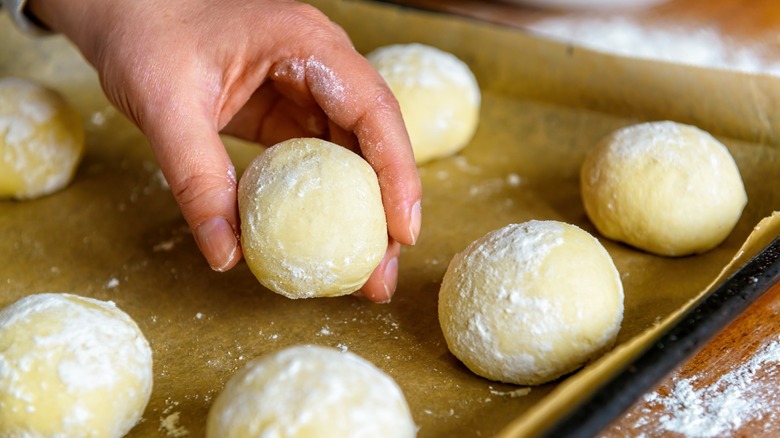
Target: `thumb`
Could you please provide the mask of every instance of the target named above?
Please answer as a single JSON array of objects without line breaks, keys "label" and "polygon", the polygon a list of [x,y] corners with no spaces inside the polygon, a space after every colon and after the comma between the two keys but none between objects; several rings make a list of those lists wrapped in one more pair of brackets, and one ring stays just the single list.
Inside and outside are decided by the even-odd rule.
[{"label": "thumb", "polygon": [[184,217],[192,231],[199,248],[213,270],[221,272],[231,269],[241,258],[236,190],[237,184],[236,173],[206,106],[198,103],[188,104],[179,100],[178,104],[159,110],[163,113],[146,118],[145,132],[151,143],[163,172]]}]

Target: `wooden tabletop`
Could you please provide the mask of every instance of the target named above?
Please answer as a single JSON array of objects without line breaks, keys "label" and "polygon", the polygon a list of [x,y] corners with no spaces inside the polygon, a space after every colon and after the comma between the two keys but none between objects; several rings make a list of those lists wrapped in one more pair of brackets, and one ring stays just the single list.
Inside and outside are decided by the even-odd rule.
[{"label": "wooden tabletop", "polygon": [[603,437],[707,436],[776,437],[780,432],[780,396],[776,390],[780,385],[780,284],[776,284],[691,359],[666,378],[654,392],[646,395],[604,432]]},{"label": "wooden tabletop", "polygon": [[780,30],[780,3],[775,0],[669,0],[656,6],[642,9],[630,9],[556,10],[525,7],[498,1],[464,0],[393,0],[393,2],[422,8],[478,18],[490,22],[519,27],[523,27],[543,19],[554,17],[584,17],[617,15],[632,17],[649,24],[665,25],[671,23],[684,23],[690,25],[712,25],[721,30],[723,34],[743,40],[765,38],[769,33],[777,42],[778,34],[771,34]]},{"label": "wooden tabletop", "polygon": [[[666,378],[655,391],[648,393],[603,433],[603,437],[619,437],[696,436],[700,437],[729,436],[751,437],[780,435],[780,394],[775,395],[780,384],[780,283],[771,289],[691,359]],[[558,11],[521,7],[504,3],[469,0],[400,0],[395,2],[427,9],[471,17],[494,23],[521,28],[532,28],[543,20],[555,19],[578,20],[606,19],[610,17],[629,19],[648,28],[673,26],[691,29],[710,28],[727,41],[746,48],[761,46],[760,53],[768,63],[780,61],[780,0],[673,0],[644,10]]]}]

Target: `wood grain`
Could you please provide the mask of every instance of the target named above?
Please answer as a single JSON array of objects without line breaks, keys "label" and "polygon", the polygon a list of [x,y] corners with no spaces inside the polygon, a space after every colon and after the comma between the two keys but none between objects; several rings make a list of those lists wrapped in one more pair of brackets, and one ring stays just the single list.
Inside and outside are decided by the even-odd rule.
[{"label": "wood grain", "polygon": [[[655,391],[658,396],[669,397],[680,380],[693,381],[693,388],[701,393],[712,394],[704,389],[713,387],[723,375],[742,369],[770,342],[780,340],[780,284],[776,284],[691,359],[663,381]],[[762,403],[746,422],[736,429],[728,431],[730,436],[758,437],[763,436],[777,436],[780,429],[780,416],[774,414],[780,411],[780,398],[772,395],[780,385],[780,364],[769,362],[768,366],[755,369],[754,378],[759,384],[740,389],[744,394],[746,403],[760,399]],[[603,433],[602,437],[651,436],[666,436],[670,433],[663,428],[664,416],[679,416],[678,412],[662,409],[661,405],[640,400]],[[712,400],[702,400],[706,406]],[[762,394],[753,394],[752,389]],[[772,393],[767,397],[765,391]]]},{"label": "wood grain", "polygon": [[619,16],[631,18],[651,26],[665,26],[712,27],[737,40],[749,41],[758,39],[780,45],[780,3],[776,0],[671,0],[651,8],[639,9],[586,10],[571,11],[542,9],[520,6],[497,1],[457,0],[395,0],[391,2],[426,9],[470,17],[498,24],[521,28],[539,20],[555,17],[596,17]]}]

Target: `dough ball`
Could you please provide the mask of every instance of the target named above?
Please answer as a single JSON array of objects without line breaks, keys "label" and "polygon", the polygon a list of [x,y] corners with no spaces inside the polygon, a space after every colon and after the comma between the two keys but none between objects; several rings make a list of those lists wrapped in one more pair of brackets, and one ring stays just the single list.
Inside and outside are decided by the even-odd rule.
[{"label": "dough ball", "polygon": [[401,390],[390,377],[370,363],[354,354],[317,346],[296,346],[249,362],[230,379],[209,411],[206,438],[293,437],[343,438],[358,437],[415,437],[416,428]]},{"label": "dough ball", "polygon": [[726,147],[707,133],[695,127],[669,121],[638,124],[620,129],[600,141],[589,153],[581,168],[581,188],[585,211],[602,236],[663,256],[680,256],[705,252],[719,245],[730,233],[739,219],[748,199],[738,168]]},{"label": "dough ball", "polygon": [[0,79],[0,198],[31,199],[52,193],[66,186],[72,179],[83,154],[84,146],[84,128],[79,114],[56,92],[29,81],[16,78]]},{"label": "dough ball", "polygon": [[532,221],[522,224],[513,224],[491,232],[477,240],[452,259],[444,277],[439,296],[439,320],[450,351],[475,373],[489,379],[523,385],[535,385],[545,383],[577,369],[612,347],[620,328],[623,314],[623,290],[619,275],[609,255],[597,240],[576,226],[554,221]]},{"label": "dough ball", "polygon": [[23,298],[0,312],[0,436],[20,437],[107,438],[123,436],[139,421],[149,399],[152,387],[152,359],[150,347],[135,322],[112,303],[66,294],[38,294]]},{"label": "dough ball", "polygon": [[320,139],[303,138],[285,141],[268,149],[254,160],[242,176],[238,190],[243,252],[249,268],[263,285],[275,292],[291,298],[328,297],[349,294],[359,289],[382,260],[388,244],[387,228],[377,176],[371,166],[356,154],[342,147]]},{"label": "dough ball", "polygon": [[433,47],[419,44],[385,46],[374,51],[366,57],[383,77],[398,100],[413,148],[416,162],[420,164],[456,153],[468,144],[477,129],[481,96],[478,84],[472,72],[466,64],[453,55]]}]

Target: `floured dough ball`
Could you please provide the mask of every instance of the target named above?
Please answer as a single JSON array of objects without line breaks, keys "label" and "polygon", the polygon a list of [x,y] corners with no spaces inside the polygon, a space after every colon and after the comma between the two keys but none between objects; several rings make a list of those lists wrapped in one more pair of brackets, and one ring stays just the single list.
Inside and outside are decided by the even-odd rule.
[{"label": "floured dough ball", "polygon": [[547,382],[573,371],[602,354],[614,344],[623,317],[623,290],[619,275],[609,255],[597,240],[576,226],[554,221],[531,221],[523,224],[513,224],[486,234],[453,258],[444,277],[439,296],[439,320],[450,351],[475,373],[489,379],[523,385],[535,385]]},{"label": "floured dough ball", "polygon": [[285,141],[268,149],[251,163],[241,178],[238,191],[242,247],[248,266],[262,284],[276,293],[292,298],[326,297],[350,294],[361,287],[381,261],[387,247],[387,226],[377,176],[369,164],[356,154],[340,146],[316,138],[302,138]]},{"label": "floured dough ball", "polygon": [[416,427],[402,392],[395,382],[387,375],[367,361],[354,354],[317,346],[296,346],[250,361],[230,379],[210,409],[207,421],[207,438],[292,437],[298,438],[313,437],[323,438],[378,437],[390,438],[415,437]]},{"label": "floured dough ball", "polygon": [[640,124],[619,129],[599,142],[588,154],[581,170],[581,190],[586,213],[600,233],[607,237],[662,256],[680,256],[705,252],[720,244],[734,228],[747,202],[747,196],[738,168],[726,147],[707,133],[695,127],[669,121]]},{"label": "floured dough ball", "polygon": [[413,148],[416,162],[420,164],[456,153],[468,144],[477,129],[481,94],[476,78],[466,64],[453,55],[433,47],[421,44],[381,46],[366,57],[383,77],[399,102],[402,114]]},{"label": "floured dough ball", "polygon": [[123,436],[139,421],[149,399],[152,387],[152,359],[150,347],[135,323],[112,303],[66,294],[38,294],[23,298],[0,312],[0,437],[29,437],[98,438]]},{"label": "floured dough ball", "polygon": [[80,115],[56,92],[32,82],[16,78],[0,79],[0,198],[31,199],[52,193],[66,186],[72,179],[83,154],[84,146],[84,130]]}]

